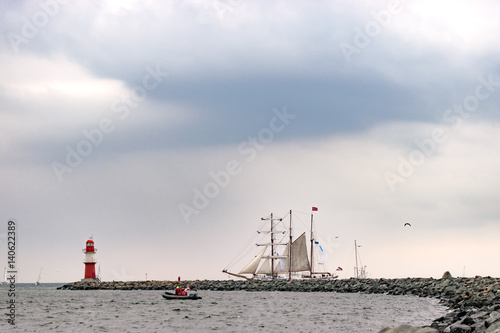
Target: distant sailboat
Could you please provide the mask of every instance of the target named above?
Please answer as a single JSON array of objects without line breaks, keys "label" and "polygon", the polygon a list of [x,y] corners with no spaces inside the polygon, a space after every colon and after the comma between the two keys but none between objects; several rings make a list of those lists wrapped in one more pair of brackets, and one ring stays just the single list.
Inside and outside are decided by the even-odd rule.
[{"label": "distant sailboat", "polygon": [[41,268],[38,279],[35,284],[35,285],[39,286],[37,285],[40,285],[40,283],[42,275],[42,268]]},{"label": "distant sailboat", "polygon": [[[363,266],[360,259],[358,251],[358,247],[362,247],[359,245],[357,245],[356,239],[354,242],[355,248],[355,258],[356,262],[355,273],[355,277],[358,278],[363,279],[367,278],[366,266]],[[358,261],[361,266],[360,268],[358,265]]]},{"label": "distant sailboat", "polygon": [[[313,216],[311,213],[311,240],[310,255],[308,255],[306,232],[303,233],[293,241],[292,228],[292,211],[290,211],[290,221],[288,229],[283,222],[283,218],[275,218],[272,213],[270,217],[262,218],[262,221],[270,221],[270,228],[265,230],[259,230],[257,234],[270,234],[270,242],[261,243],[255,244],[263,249],[238,273],[229,272],[227,268],[222,271],[226,274],[249,280],[254,278],[269,279],[286,278],[290,279],[295,278],[311,278],[315,277],[326,278],[336,278],[337,276],[325,271],[322,272],[315,270],[315,263],[324,265],[324,252],[318,241],[314,241],[313,228]],[[314,244],[320,249],[321,259],[314,261]],[[278,235],[282,235],[280,239]]]}]

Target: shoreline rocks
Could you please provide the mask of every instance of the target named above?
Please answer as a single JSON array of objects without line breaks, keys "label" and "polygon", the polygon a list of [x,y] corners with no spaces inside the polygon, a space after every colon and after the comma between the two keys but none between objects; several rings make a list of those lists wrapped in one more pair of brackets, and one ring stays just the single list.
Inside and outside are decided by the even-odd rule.
[{"label": "shoreline rocks", "polygon": [[[317,280],[313,279],[303,280],[219,280],[170,281],[88,282],[80,282],[69,283],[58,288],[64,290],[173,290],[178,285],[186,286],[196,284],[199,290],[226,291],[238,290],[255,291],[284,291],[307,292],[370,293],[380,293],[392,295],[409,295],[439,298],[442,304],[450,308],[450,312],[446,315],[433,321],[429,329],[418,332],[469,333],[500,333],[500,278],[484,277],[477,276],[473,278],[454,278],[446,274],[441,279],[425,278],[375,279],[361,279]],[[417,332],[413,330],[394,328],[393,331],[382,332]]]}]

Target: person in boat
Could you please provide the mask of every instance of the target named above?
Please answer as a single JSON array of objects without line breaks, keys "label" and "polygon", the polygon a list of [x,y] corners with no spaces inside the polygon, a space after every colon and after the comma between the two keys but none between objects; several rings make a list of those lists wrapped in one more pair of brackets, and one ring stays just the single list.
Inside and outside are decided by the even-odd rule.
[{"label": "person in boat", "polygon": [[179,286],[177,286],[175,290],[175,295],[181,295],[180,291],[181,293],[181,291]]},{"label": "person in boat", "polygon": [[180,290],[180,295],[183,296],[187,296],[187,292],[183,286]]}]

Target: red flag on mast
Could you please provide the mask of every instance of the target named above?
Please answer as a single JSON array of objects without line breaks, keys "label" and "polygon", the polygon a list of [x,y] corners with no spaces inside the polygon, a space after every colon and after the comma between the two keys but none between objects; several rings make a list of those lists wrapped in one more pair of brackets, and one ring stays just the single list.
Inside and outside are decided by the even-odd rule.
[{"label": "red flag on mast", "polygon": [[318,211],[318,208],[316,207],[312,207],[312,211]]}]

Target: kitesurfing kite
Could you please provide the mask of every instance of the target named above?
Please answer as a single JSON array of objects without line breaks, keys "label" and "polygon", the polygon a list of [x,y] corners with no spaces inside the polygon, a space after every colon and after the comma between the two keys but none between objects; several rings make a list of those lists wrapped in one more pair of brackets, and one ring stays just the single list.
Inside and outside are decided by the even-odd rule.
[{"label": "kitesurfing kite", "polygon": [[411,224],[407,222],[407,223],[404,224],[404,226],[410,226],[411,228]]}]

